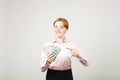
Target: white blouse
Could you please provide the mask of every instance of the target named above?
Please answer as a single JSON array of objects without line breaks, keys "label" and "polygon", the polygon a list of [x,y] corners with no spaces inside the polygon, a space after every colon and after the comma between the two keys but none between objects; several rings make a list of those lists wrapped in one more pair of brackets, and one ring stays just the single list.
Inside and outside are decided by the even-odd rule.
[{"label": "white blouse", "polygon": [[80,54],[79,52],[79,56],[75,57],[78,58],[81,63],[85,66],[89,66],[87,65],[89,64],[86,56],[84,55],[83,54],[81,50],[76,46],[75,45],[73,42],[69,41],[66,39],[64,39],[62,43],[58,43],[55,39],[47,43],[44,44],[47,45],[51,45],[49,44],[54,45],[55,45],[61,48],[61,49],[60,53],[59,53],[54,61],[50,64],[46,64],[47,55],[42,49],[40,56],[40,68],[43,73],[45,71],[49,68],[55,70],[66,70],[71,68],[71,61],[72,55],[70,50],[66,49],[67,48],[73,48],[79,50]]}]

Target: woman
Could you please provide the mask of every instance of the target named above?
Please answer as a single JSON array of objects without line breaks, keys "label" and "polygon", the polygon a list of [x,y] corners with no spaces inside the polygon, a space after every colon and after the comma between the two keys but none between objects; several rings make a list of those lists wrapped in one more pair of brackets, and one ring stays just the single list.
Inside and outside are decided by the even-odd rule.
[{"label": "woman", "polygon": [[81,63],[85,66],[88,66],[88,60],[86,58],[81,52],[79,48],[76,47],[74,43],[66,39],[65,35],[68,30],[69,26],[68,21],[64,18],[58,18],[54,21],[53,26],[54,24],[54,31],[56,35],[55,34],[55,39],[45,44],[46,45],[54,45],[59,47],[60,48],[60,52],[56,55],[55,56],[54,52],[49,52],[49,54],[46,54],[44,50],[41,52],[40,65],[41,65],[40,67],[42,72],[46,71],[47,70],[46,80],[73,80],[73,78],[71,66],[71,57],[75,57],[79,59],[80,63]]}]

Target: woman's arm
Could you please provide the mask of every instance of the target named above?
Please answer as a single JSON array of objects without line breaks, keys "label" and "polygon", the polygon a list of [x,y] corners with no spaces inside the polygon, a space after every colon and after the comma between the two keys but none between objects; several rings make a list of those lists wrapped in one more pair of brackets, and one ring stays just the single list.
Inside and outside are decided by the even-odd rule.
[{"label": "woman's arm", "polygon": [[80,50],[73,48],[66,48],[69,49],[71,52],[72,56],[74,56],[78,58],[81,63],[85,66],[88,66],[89,64],[88,60],[87,59],[82,53]]},{"label": "woman's arm", "polygon": [[51,63],[55,60],[56,56],[55,54],[51,53],[47,55],[44,54],[46,53],[41,53],[41,70],[42,72],[46,71]]},{"label": "woman's arm", "polygon": [[81,63],[85,66],[88,66],[89,64],[88,59],[81,53],[83,52],[80,52],[77,57]]},{"label": "woman's arm", "polygon": [[40,70],[43,72],[47,70],[49,66],[49,64],[47,62],[46,57],[47,59],[47,55],[43,52],[41,52],[40,59]]}]

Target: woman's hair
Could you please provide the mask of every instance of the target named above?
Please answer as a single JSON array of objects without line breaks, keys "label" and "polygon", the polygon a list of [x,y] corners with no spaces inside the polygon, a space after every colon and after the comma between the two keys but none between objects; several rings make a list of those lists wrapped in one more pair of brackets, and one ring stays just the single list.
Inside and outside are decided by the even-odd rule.
[{"label": "woman's hair", "polygon": [[54,26],[57,21],[61,21],[62,22],[64,27],[67,29],[69,28],[69,24],[67,20],[64,18],[57,18],[54,22],[53,24]]}]

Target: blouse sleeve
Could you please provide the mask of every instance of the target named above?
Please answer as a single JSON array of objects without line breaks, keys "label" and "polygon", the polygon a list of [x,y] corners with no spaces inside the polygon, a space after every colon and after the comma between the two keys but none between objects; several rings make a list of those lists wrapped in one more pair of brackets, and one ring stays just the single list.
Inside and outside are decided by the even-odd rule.
[{"label": "blouse sleeve", "polygon": [[43,72],[47,70],[49,66],[50,65],[46,63],[46,60],[47,56],[42,50],[40,57],[40,70]]},{"label": "blouse sleeve", "polygon": [[84,66],[88,66],[89,64],[89,62],[87,58],[84,53],[83,53],[81,49],[79,49],[73,42],[72,44],[73,48],[77,49],[79,51],[79,55],[76,57],[79,59],[80,63],[84,65]]},{"label": "blouse sleeve", "polygon": [[80,52],[78,56],[77,57],[79,60],[84,66],[88,66],[89,64],[87,57],[83,54],[83,53],[79,48],[79,52]]}]

